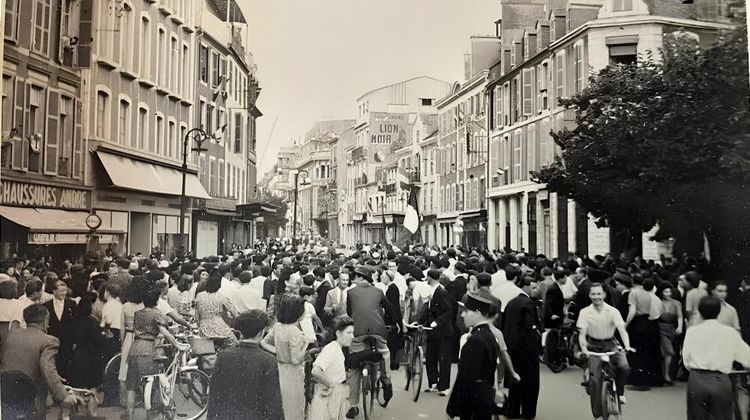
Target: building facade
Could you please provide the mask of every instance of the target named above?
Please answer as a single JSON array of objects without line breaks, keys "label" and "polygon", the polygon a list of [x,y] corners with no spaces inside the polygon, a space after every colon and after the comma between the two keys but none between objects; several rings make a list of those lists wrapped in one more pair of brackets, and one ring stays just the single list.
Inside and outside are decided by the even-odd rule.
[{"label": "building facade", "polygon": [[[86,141],[81,131],[85,118],[83,111],[81,73],[77,68],[89,65],[91,54],[84,41],[92,37],[88,22],[81,22],[80,15],[87,19],[93,1],[39,0],[6,0],[5,7],[2,88],[2,133],[0,170],[3,174],[0,189],[0,259],[14,253],[23,254],[39,253],[65,258],[83,255],[86,247],[88,228],[85,221],[92,208],[92,189],[86,183]],[[99,241],[102,247],[113,246],[123,241],[126,226],[108,219],[100,229]],[[77,47],[74,37],[82,41]]]},{"label": "building facade", "polygon": [[[666,1],[612,0],[581,2],[552,0],[521,5],[503,1],[503,19],[500,23],[503,48],[501,59],[491,67],[486,89],[489,109],[487,122],[491,140],[488,245],[491,249],[508,248],[555,257],[567,258],[570,253],[579,252],[590,255],[620,252],[627,247],[622,238],[607,228],[600,228],[580,206],[532,181],[529,173],[551,163],[560,152],[549,132],[574,127],[575,114],[557,104],[560,98],[569,97],[586,88],[589,75],[611,64],[636,62],[638,55],[651,51],[657,56],[664,35],[684,29],[698,36],[703,44],[711,43],[720,28],[727,28],[717,9],[702,1],[691,4],[678,4]],[[649,234],[645,234],[641,246],[644,257],[657,259],[664,250],[662,245],[647,241]]]},{"label": "building facade", "polygon": [[198,199],[193,210],[193,235],[192,248],[199,257],[227,252],[234,246],[244,246],[251,243],[255,238],[254,216],[243,210],[249,196],[255,193],[256,177],[255,166],[257,161],[255,153],[255,119],[261,115],[255,104],[259,91],[252,55],[246,52],[242,31],[248,23],[236,3],[205,0],[199,15],[195,48],[197,52],[194,117],[198,127],[214,138],[204,143],[205,151],[192,157],[198,162],[198,175],[201,183],[210,195],[211,199]]}]

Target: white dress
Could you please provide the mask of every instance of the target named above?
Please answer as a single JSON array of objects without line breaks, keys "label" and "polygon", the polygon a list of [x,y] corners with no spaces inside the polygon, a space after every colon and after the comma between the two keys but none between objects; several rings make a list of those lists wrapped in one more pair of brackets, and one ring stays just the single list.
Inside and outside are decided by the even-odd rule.
[{"label": "white dress", "polygon": [[344,363],[344,355],[341,347],[336,340],[325,346],[319,354],[315,361],[313,366],[318,366],[329,380],[337,385],[331,389],[324,391],[325,386],[319,383],[315,383],[313,398],[307,414],[307,420],[342,420],[346,419],[346,412],[348,408],[347,400],[349,395],[349,388],[344,382],[346,379],[346,371]]}]

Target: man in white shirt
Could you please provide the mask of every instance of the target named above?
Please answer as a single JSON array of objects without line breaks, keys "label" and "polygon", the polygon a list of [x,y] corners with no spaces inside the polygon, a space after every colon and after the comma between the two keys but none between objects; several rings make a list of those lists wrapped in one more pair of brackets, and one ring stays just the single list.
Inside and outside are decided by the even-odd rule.
[{"label": "man in white shirt", "polygon": [[349,274],[341,272],[339,275],[337,286],[329,291],[326,296],[324,311],[332,318],[346,313],[346,308],[347,292],[350,287]]},{"label": "man in white shirt", "polygon": [[247,271],[244,271],[239,274],[240,287],[231,294],[230,300],[238,313],[242,313],[254,309],[266,310],[266,303],[262,298],[262,292],[259,292],[252,284],[253,277],[251,272]]},{"label": "man in white shirt", "polygon": [[[224,263],[219,265],[218,270],[222,277],[221,286],[218,292],[231,299],[234,293],[238,290],[240,286],[238,282],[232,280],[233,273],[230,264]],[[239,276],[239,271],[235,273]]]},{"label": "man in white shirt", "polygon": [[687,420],[710,419],[733,419],[733,396],[731,382],[727,374],[733,370],[733,362],[737,362],[746,367],[750,367],[750,348],[733,328],[720,323],[717,319],[721,310],[721,301],[714,297],[708,296],[699,300],[698,311],[704,321],[691,327],[687,330],[682,352],[684,365],[690,370],[687,393]]},{"label": "man in white shirt", "polygon": [[[268,280],[268,274],[270,274],[270,267],[266,265],[262,265],[260,269],[254,268],[253,271],[253,276],[249,284],[253,289],[260,293],[263,301],[264,306],[263,309],[265,309],[267,304],[266,293],[266,283]],[[242,283],[242,275],[240,275],[240,283]],[[272,289],[270,293],[273,293]]]},{"label": "man in white shirt", "polygon": [[406,280],[403,275],[399,273],[397,269],[397,265],[396,261],[389,261],[387,266],[389,271],[393,273],[394,282],[399,290],[400,298],[402,302],[405,298],[406,292],[408,288]]},{"label": "man in white shirt", "polygon": [[496,278],[493,274],[493,282],[490,291],[501,303],[501,312],[504,312],[508,302],[523,292],[521,288],[517,287],[514,283],[517,278],[520,274],[520,270],[514,267],[506,267],[504,270],[500,269],[505,275],[501,277],[498,275],[498,282],[495,281]]}]

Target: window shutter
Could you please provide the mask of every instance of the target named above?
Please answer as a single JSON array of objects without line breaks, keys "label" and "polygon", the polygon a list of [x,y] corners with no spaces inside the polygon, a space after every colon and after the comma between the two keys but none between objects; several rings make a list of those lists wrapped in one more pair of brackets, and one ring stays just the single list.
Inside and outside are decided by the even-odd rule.
[{"label": "window shutter", "polygon": [[556,96],[558,99],[565,96],[565,51],[562,50],[557,53],[556,58],[556,72],[557,76],[556,85]]},{"label": "window shutter", "polygon": [[75,101],[74,120],[74,130],[72,150],[73,150],[72,174],[74,179],[81,179],[84,175],[85,164],[84,159],[85,142],[82,136],[82,103],[79,99]]},{"label": "window shutter", "polygon": [[59,93],[51,89],[47,89],[47,117],[45,137],[44,156],[44,174],[57,175],[59,142],[58,135],[59,131],[60,107],[60,100]]},{"label": "window shutter", "polygon": [[25,99],[25,82],[21,79],[16,79],[15,86],[15,100],[12,124],[12,127],[17,130],[16,134],[12,137],[12,145],[11,168],[15,170],[25,170],[26,168],[23,163],[23,146],[24,130],[25,126],[23,122]]},{"label": "window shutter", "polygon": [[89,68],[91,63],[91,57],[92,53],[91,48],[92,41],[93,9],[93,0],[80,0],[80,4],[79,8],[80,14],[79,26],[78,43],[76,46],[77,52],[77,56],[76,63],[79,68]]},{"label": "window shutter", "polygon": [[[31,84],[27,82],[24,87],[23,91],[25,96],[23,106],[23,123],[22,148],[21,146],[22,154],[22,166],[25,171],[28,168],[29,164],[30,143],[27,137],[34,134],[30,132],[31,123],[30,114],[30,108],[32,89]],[[41,110],[37,111],[41,113]]]}]

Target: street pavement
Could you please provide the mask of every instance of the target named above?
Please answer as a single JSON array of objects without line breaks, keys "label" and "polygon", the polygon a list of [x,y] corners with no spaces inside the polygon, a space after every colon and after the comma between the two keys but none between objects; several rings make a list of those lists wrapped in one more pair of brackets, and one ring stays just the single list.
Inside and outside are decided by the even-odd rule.
[{"label": "street pavement", "polygon": [[[536,420],[582,420],[591,419],[588,397],[583,387],[579,385],[581,379],[581,370],[577,368],[569,368],[558,374],[551,373],[546,367],[541,366],[541,387]],[[624,420],[681,420],[686,418],[686,383],[677,382],[675,386],[653,389],[649,391],[634,391],[626,388],[627,403],[624,407]],[[434,393],[421,393],[419,401],[415,404],[411,399],[411,391],[404,391],[403,370],[393,372],[394,398],[386,408],[375,406],[373,418],[379,420],[448,419],[444,411],[449,397],[441,397]],[[100,410],[105,419],[118,420],[123,410],[109,408]],[[50,412],[48,420],[56,419],[56,413]],[[145,418],[143,411],[137,414],[138,419]],[[455,379],[456,366],[453,365],[452,373]],[[359,420],[364,417],[360,413]]]}]

